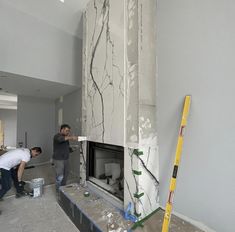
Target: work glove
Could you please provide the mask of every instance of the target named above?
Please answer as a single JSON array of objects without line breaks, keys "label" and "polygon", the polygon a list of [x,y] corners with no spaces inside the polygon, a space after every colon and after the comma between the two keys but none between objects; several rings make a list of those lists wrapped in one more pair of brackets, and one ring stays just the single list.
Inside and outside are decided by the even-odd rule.
[{"label": "work glove", "polygon": [[19,181],[19,185],[20,187],[25,185],[25,182],[23,181]]},{"label": "work glove", "polygon": [[24,181],[19,181],[18,184],[18,192],[20,193],[24,191],[24,187],[25,183]]}]

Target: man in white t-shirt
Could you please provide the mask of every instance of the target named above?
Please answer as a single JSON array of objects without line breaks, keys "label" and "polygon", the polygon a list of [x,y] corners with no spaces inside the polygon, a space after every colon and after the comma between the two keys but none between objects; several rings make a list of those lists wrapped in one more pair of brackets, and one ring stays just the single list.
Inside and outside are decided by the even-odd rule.
[{"label": "man in white t-shirt", "polygon": [[0,156],[0,199],[2,198],[11,187],[11,169],[19,165],[17,173],[18,182],[19,186],[23,186],[22,178],[24,170],[26,164],[30,159],[39,155],[42,151],[40,147],[34,147],[30,149],[24,148],[20,148],[9,151],[4,154]]}]

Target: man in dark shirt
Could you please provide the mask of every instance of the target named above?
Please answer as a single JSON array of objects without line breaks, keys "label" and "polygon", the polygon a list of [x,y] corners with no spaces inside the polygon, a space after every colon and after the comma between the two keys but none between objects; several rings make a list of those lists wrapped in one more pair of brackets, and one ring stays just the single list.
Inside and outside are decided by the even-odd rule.
[{"label": "man in dark shirt", "polygon": [[77,141],[78,141],[78,137],[76,136],[71,136],[70,133],[70,126],[67,124],[63,124],[62,126],[61,124],[60,132],[55,135],[53,141],[53,161],[55,165],[56,177],[56,188],[58,192],[59,187],[65,185],[67,180],[69,168],[69,157],[70,149],[69,142],[70,140]]}]

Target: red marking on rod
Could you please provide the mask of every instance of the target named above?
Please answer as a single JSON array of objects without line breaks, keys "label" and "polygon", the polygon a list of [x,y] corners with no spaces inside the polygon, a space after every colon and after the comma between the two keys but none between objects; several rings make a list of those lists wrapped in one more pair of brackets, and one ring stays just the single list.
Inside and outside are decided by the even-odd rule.
[{"label": "red marking on rod", "polygon": [[181,126],[180,131],[180,136],[184,137],[182,136],[184,136],[184,132],[185,126]]},{"label": "red marking on rod", "polygon": [[172,190],[169,194],[168,203],[171,204],[173,203],[173,198],[174,192]]}]

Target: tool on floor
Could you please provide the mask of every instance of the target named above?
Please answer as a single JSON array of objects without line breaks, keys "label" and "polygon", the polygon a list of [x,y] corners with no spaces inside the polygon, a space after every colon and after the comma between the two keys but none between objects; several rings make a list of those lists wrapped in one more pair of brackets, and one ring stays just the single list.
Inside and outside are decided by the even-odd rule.
[{"label": "tool on floor", "polygon": [[31,169],[36,167],[33,165],[29,166],[26,166],[25,169]]},{"label": "tool on floor", "polygon": [[132,205],[130,201],[127,207],[127,208],[124,213],[124,217],[125,219],[135,223],[136,221],[137,223],[137,217],[131,214],[131,211]]},{"label": "tool on floor", "polygon": [[180,128],[178,138],[177,146],[176,150],[175,157],[173,172],[170,184],[168,201],[167,201],[164,218],[162,228],[162,232],[168,232],[173,203],[173,197],[176,186],[176,182],[177,174],[181,156],[183,144],[184,132],[187,124],[187,120],[189,112],[191,100],[191,96],[187,95],[185,98],[182,116]]},{"label": "tool on floor", "polygon": [[84,194],[85,197],[89,197],[90,196],[90,192],[89,191],[85,191]]}]

